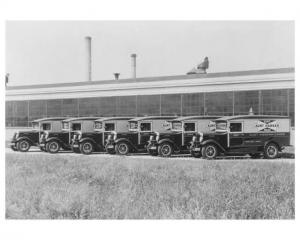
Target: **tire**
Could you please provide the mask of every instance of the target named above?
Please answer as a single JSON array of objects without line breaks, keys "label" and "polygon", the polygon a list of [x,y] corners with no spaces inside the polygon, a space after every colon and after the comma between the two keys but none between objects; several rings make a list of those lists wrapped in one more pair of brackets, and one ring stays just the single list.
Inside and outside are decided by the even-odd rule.
[{"label": "tire", "polygon": [[83,154],[88,155],[92,153],[93,153],[94,149],[94,148],[93,144],[89,141],[86,141],[80,144],[80,152]]},{"label": "tire", "polygon": [[273,143],[270,143],[266,145],[264,149],[264,158],[269,159],[274,159],[278,157],[279,150],[277,145]]},{"label": "tire", "polygon": [[170,157],[173,153],[173,146],[169,143],[165,142],[167,143],[163,143],[158,146],[158,152],[159,156],[164,157]]},{"label": "tire", "polygon": [[54,154],[58,152],[59,152],[60,148],[60,146],[59,142],[55,141],[51,141],[46,144],[46,148],[47,152],[52,153],[50,154]]},{"label": "tire", "polygon": [[18,151],[17,147],[15,145],[11,145],[10,148],[14,151]]},{"label": "tire", "polygon": [[216,145],[212,144],[208,144],[204,146],[201,151],[203,158],[211,160],[211,159],[215,159],[219,154],[219,151]]},{"label": "tire", "polygon": [[117,154],[122,155],[127,155],[129,152],[129,145],[125,142],[119,142],[121,143],[117,143],[115,147],[115,150]]},{"label": "tire", "polygon": [[195,158],[200,158],[202,156],[201,152],[202,151],[198,152],[191,151],[191,156]]},{"label": "tire", "polygon": [[17,150],[21,152],[26,152],[30,149],[31,145],[29,141],[27,140],[20,140],[17,144]]}]

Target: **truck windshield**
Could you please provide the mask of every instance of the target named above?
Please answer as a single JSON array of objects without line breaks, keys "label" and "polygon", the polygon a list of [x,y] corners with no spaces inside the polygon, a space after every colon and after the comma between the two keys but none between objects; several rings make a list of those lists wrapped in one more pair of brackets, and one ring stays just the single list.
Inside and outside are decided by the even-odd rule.
[{"label": "truck windshield", "polygon": [[132,130],[137,130],[138,128],[138,123],[136,122],[130,122],[129,125],[129,129]]},{"label": "truck windshield", "polygon": [[69,123],[67,122],[63,122],[62,125],[62,129],[67,130],[69,130]]},{"label": "truck windshield", "polygon": [[37,122],[33,122],[32,124],[32,128],[35,130],[39,130],[39,123]]},{"label": "truck windshield", "polygon": [[225,122],[216,122],[216,130],[219,131],[217,130],[222,131],[226,131],[227,129],[227,123]]},{"label": "truck windshield", "polygon": [[102,129],[102,124],[103,126],[102,122],[95,122],[95,129],[99,129],[97,130]]},{"label": "truck windshield", "polygon": [[180,122],[172,122],[172,130],[178,130],[176,131],[181,130],[182,130],[182,123]]}]

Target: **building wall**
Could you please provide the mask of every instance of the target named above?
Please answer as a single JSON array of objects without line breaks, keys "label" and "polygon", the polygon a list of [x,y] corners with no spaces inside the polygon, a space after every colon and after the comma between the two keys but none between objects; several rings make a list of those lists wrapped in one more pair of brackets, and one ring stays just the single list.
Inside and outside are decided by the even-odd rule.
[{"label": "building wall", "polygon": [[230,91],[186,93],[147,95],[113,96],[107,97],[74,98],[62,99],[24,100],[26,101],[6,101],[6,127],[27,127],[31,126],[31,121],[39,118],[61,116],[69,117],[88,116],[132,116],[159,115],[175,115],[179,116],[194,115],[231,115],[248,114],[250,108],[252,107],[254,114],[264,114],[287,115],[291,117],[292,121],[292,126],[294,126],[294,110],[295,106],[294,99],[295,89],[275,89],[273,90]]}]

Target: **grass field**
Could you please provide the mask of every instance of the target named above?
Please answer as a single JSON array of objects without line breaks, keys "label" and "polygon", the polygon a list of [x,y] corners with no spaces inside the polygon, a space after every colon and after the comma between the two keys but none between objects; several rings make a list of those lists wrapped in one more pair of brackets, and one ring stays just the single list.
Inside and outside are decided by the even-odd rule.
[{"label": "grass field", "polygon": [[158,159],[133,159],[129,157],[122,158],[120,157],[108,158],[104,155],[94,158],[75,156],[77,157],[44,154],[38,155],[6,153],[6,218],[11,219],[151,219],[294,219],[295,215],[294,190],[294,163],[253,161],[186,161]]}]

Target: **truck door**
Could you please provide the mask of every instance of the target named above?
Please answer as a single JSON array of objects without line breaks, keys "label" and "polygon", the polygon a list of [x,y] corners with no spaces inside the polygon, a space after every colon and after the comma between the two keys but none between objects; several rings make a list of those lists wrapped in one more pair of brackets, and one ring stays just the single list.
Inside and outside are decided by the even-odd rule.
[{"label": "truck door", "polygon": [[244,140],[244,136],[245,138],[243,131],[243,122],[229,122],[229,126],[228,147],[231,148],[239,148],[243,146]]},{"label": "truck door", "polygon": [[195,135],[196,129],[196,122],[184,122],[183,125],[183,129],[182,142],[182,146],[187,146],[192,140],[194,133]]},{"label": "truck door", "polygon": [[152,122],[141,122],[140,125],[139,134],[138,145],[145,145],[148,141],[150,137],[152,130]]}]

